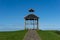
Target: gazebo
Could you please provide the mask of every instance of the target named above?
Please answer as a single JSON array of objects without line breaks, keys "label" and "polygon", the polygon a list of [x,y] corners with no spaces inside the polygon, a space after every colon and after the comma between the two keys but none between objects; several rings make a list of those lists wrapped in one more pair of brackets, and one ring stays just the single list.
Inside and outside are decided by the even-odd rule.
[{"label": "gazebo", "polygon": [[39,22],[38,24],[39,20],[39,17],[32,13],[35,11],[32,9],[31,9],[29,10],[30,14],[28,14],[28,15],[24,17],[25,23],[24,21],[25,27],[25,31],[27,28],[26,26],[29,25],[33,25],[33,29],[35,29],[35,25],[37,30],[39,29]]}]

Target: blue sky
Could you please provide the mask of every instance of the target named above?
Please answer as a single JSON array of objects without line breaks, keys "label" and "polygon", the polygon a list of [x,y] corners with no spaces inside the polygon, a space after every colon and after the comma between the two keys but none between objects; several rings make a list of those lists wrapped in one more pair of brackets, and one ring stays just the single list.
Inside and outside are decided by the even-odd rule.
[{"label": "blue sky", "polygon": [[33,8],[35,10],[34,14],[40,17],[39,22],[39,28],[43,30],[49,30],[47,29],[52,30],[50,29],[55,30],[60,30],[60,0],[0,0],[0,31],[4,31],[15,30],[19,30],[24,29],[24,16],[28,15],[26,14],[31,14],[27,11],[31,8]]}]

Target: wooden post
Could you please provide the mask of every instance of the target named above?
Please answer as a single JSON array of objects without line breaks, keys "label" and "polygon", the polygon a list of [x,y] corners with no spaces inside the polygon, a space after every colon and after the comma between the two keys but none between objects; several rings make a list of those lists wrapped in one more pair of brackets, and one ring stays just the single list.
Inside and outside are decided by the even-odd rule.
[{"label": "wooden post", "polygon": [[38,18],[37,21],[37,30],[39,30],[38,25]]},{"label": "wooden post", "polygon": [[25,21],[25,31],[26,29],[26,19]]}]

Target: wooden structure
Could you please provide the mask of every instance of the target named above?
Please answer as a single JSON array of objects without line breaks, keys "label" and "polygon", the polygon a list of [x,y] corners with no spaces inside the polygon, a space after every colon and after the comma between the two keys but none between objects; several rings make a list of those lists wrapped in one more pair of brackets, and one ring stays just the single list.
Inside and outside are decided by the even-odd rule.
[{"label": "wooden structure", "polygon": [[[27,29],[26,26],[29,25],[33,25],[33,29],[35,29],[35,25],[37,30],[39,29],[38,25],[39,19],[39,17],[32,13],[35,11],[32,9],[31,9],[29,10],[30,14],[24,17],[25,21],[24,25],[25,23],[25,29]],[[32,21],[32,22],[31,23],[31,21]]]}]

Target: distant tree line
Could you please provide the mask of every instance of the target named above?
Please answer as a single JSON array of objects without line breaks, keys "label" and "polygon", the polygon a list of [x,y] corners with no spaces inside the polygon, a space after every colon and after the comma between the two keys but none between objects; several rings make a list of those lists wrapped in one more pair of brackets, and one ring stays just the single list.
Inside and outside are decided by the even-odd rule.
[{"label": "distant tree line", "polygon": [[60,35],[60,31],[56,31],[57,34]]}]

